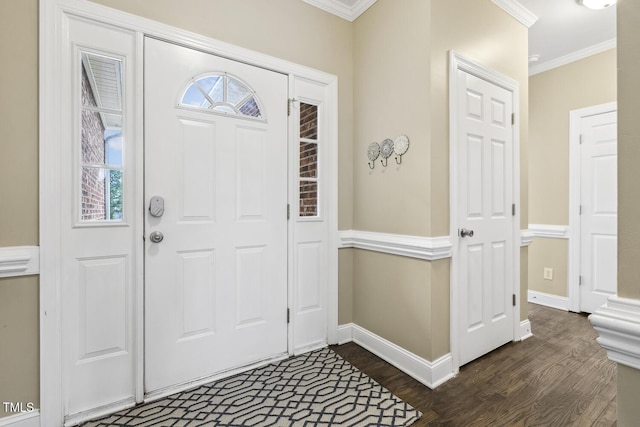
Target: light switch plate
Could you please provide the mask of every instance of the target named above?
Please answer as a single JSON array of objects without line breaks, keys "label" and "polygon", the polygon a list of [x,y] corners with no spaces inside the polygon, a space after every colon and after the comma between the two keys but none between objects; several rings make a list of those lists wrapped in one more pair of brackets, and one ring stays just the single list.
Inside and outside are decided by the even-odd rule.
[{"label": "light switch plate", "polygon": [[543,277],[547,280],[553,280],[553,268],[544,268]]}]

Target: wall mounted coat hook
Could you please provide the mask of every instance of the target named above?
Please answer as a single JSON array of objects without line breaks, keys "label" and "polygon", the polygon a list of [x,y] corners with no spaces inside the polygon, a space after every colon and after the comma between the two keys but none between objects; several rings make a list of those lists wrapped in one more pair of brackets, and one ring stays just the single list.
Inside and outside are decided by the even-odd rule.
[{"label": "wall mounted coat hook", "polygon": [[373,142],[368,146],[367,155],[369,159],[369,165],[370,169],[374,169],[375,164],[375,160],[379,157],[380,153],[380,146],[377,142]]},{"label": "wall mounted coat hook", "polygon": [[394,151],[396,155],[395,159],[397,164],[400,165],[402,162],[402,157],[407,151],[409,147],[409,140],[406,135],[402,135],[397,137],[394,143]]},{"label": "wall mounted coat hook", "polygon": [[394,142],[390,139],[385,139],[382,143],[380,147],[381,164],[384,166],[382,167],[387,167],[388,163],[388,159],[392,154],[394,151]]}]

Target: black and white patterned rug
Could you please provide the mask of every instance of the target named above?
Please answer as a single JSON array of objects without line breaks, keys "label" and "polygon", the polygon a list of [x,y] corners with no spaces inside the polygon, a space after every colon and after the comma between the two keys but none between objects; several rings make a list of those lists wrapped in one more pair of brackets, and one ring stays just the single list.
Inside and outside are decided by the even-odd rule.
[{"label": "black and white patterned rug", "polygon": [[150,403],[119,412],[95,421],[84,423],[86,427],[111,426],[319,426],[408,426],[420,418],[421,413],[413,408],[351,365],[330,349],[325,348],[218,381]]}]

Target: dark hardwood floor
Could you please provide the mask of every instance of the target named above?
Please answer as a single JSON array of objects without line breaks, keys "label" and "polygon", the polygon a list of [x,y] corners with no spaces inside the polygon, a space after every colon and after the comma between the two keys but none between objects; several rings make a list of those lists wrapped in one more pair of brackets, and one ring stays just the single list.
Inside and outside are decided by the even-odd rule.
[{"label": "dark hardwood floor", "polygon": [[616,426],[616,399],[615,364],[607,359],[606,353],[595,341],[597,334],[588,321],[587,316],[529,304],[529,316],[534,336],[522,342],[510,343],[481,358],[463,366],[457,376],[434,390],[428,388],[374,355],[353,343],[332,347],[338,354],[424,414],[413,426]]}]

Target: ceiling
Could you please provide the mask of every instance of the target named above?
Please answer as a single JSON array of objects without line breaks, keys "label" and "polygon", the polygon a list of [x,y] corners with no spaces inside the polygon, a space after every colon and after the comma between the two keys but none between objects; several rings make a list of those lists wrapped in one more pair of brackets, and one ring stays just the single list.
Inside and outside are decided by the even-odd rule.
[{"label": "ceiling", "polygon": [[[536,21],[529,29],[529,56],[538,55],[538,62],[530,62],[530,74],[535,74],[615,47],[616,27],[616,6],[596,11],[579,5],[576,0],[491,0],[509,13],[515,12],[519,19],[524,16],[526,25]],[[349,20],[353,21],[377,0],[302,0]],[[534,16],[522,11],[522,7],[531,12]]]},{"label": "ceiling", "polygon": [[616,29],[616,6],[601,10],[591,10],[578,4],[576,0],[518,0],[520,4],[529,10],[540,19],[529,28],[529,55],[539,55],[539,60],[530,64],[530,73],[539,72],[615,47]]}]

